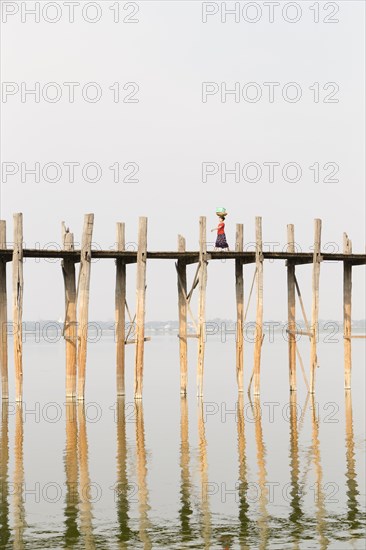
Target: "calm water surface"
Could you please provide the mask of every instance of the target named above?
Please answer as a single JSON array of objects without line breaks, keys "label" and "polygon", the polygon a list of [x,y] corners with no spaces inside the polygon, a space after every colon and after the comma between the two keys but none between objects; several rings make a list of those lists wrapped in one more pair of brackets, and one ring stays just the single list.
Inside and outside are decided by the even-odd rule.
[{"label": "calm water surface", "polygon": [[[207,346],[203,400],[197,400],[195,393],[195,345],[191,345],[188,397],[183,400],[179,394],[179,373],[177,337],[163,336],[147,342],[143,402],[133,403],[133,345],[128,348],[125,399],[115,400],[114,341],[109,337],[89,346],[85,404],[64,402],[64,343],[51,344],[26,342],[24,352],[24,403],[18,407],[12,400],[2,405],[0,457],[1,498],[0,517],[0,548],[85,548],[118,549],[139,548],[338,549],[365,549],[365,349],[361,339],[354,344],[352,392],[343,391],[343,343],[320,344],[315,398],[308,397],[300,368],[298,372],[298,391],[290,397],[288,390],[287,345],[282,340],[263,346],[261,399],[250,401],[247,395],[238,396],[235,383],[235,342],[231,339],[224,343],[212,337]],[[245,382],[247,387],[252,365],[252,346],[246,347]],[[11,384],[10,395],[14,397],[14,388]]]}]

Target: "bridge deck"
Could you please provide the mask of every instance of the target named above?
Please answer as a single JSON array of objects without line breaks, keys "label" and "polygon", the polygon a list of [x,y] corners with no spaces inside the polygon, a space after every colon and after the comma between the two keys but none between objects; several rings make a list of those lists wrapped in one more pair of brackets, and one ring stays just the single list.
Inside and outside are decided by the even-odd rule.
[{"label": "bridge deck", "polygon": [[[79,263],[81,253],[80,249],[72,251],[45,249],[23,249],[23,254],[24,258],[67,258]],[[147,251],[147,259],[161,259],[184,260],[188,263],[198,262],[200,252],[196,251],[177,252],[179,251]],[[268,251],[263,253],[264,259],[275,260],[287,260],[298,264],[305,263],[312,263],[313,259],[313,252],[272,252]],[[137,251],[96,250],[91,251],[92,259],[115,259],[119,258],[123,260],[127,263],[134,263],[137,259]],[[207,260],[235,259],[239,259],[246,263],[250,263],[255,262],[255,251],[249,251],[243,252],[207,251]],[[321,253],[322,261],[345,261],[355,265],[360,264],[366,264],[366,254]],[[11,262],[13,253],[12,249],[2,249],[0,252],[0,259]]]}]

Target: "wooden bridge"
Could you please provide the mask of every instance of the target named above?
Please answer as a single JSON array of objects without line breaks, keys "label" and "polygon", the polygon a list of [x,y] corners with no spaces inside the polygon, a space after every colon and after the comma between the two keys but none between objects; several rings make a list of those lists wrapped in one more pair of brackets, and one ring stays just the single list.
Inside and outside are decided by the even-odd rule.
[{"label": "wooden bridge", "polygon": [[[366,263],[366,254],[353,254],[351,241],[344,232],[343,253],[325,253],[321,251],[321,219],[314,219],[314,241],[313,252],[296,252],[294,225],[287,225],[287,250],[283,252],[263,252],[262,218],[255,218],[255,251],[244,251],[243,224],[236,224],[235,251],[207,251],[206,217],[199,217],[199,251],[187,251],[184,237],[179,235],[177,251],[147,251],[147,217],[139,218],[138,244],[137,251],[125,250],[125,223],[117,223],[117,250],[92,250],[94,214],[85,214],[81,250],[74,249],[74,236],[62,221],[62,250],[23,249],[23,218],[21,212],[13,215],[13,234],[12,249],[7,248],[6,221],[0,221],[0,362],[2,382],[2,399],[8,399],[8,334],[6,272],[7,262],[12,262],[13,332],[16,401],[22,401],[23,389],[22,344],[23,281],[23,258],[61,258],[65,294],[65,318],[63,332],[66,348],[66,397],[84,400],[86,371],[88,313],[91,266],[91,259],[114,259],[116,264],[115,299],[116,345],[116,375],[117,395],[125,395],[125,345],[132,343],[136,346],[135,360],[134,395],[137,400],[142,398],[144,356],[145,334],[146,260],[175,259],[176,263],[178,294],[180,373],[180,393],[185,396],[187,389],[187,346],[189,338],[196,338],[198,342],[197,377],[197,396],[202,397],[206,333],[205,312],[208,262],[225,258],[235,260],[236,316],[236,370],[238,391],[243,392],[243,331],[250,301],[255,285],[256,305],[254,357],[249,392],[253,381],[255,395],[260,395],[260,369],[263,338],[263,260],[285,260],[287,269],[288,311],[289,381],[290,391],[296,391],[296,359],[298,358],[309,392],[314,393],[317,362],[317,343],[320,267],[322,261],[343,261],[343,284],[344,354],[345,388],[351,389],[351,338],[366,338],[362,335],[353,335],[351,331],[352,283],[352,267]],[[295,272],[296,265],[313,263],[311,316],[308,320]],[[137,263],[136,292],[136,314],[132,316],[126,302],[126,264]],[[309,336],[310,343],[310,380],[308,384],[303,363],[295,341],[298,334]],[[256,267],[247,304],[244,309],[243,265],[254,262]],[[299,330],[295,321],[297,295],[307,330]],[[188,291],[186,265],[197,262],[197,268],[191,285]],[[198,286],[198,319],[193,315],[190,304],[193,293]],[[194,334],[187,333],[187,318],[189,314],[196,329]],[[132,324],[136,325],[135,338],[130,338]],[[131,323],[126,335],[126,311]],[[80,263],[77,282],[75,266]]]}]

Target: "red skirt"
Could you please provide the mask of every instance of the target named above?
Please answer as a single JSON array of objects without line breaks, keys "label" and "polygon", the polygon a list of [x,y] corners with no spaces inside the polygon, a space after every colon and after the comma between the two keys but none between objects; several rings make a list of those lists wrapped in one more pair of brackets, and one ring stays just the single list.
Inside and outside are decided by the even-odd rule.
[{"label": "red skirt", "polygon": [[225,234],[219,234],[221,235],[217,235],[217,238],[215,243],[215,247],[218,248],[229,248],[227,243]]}]

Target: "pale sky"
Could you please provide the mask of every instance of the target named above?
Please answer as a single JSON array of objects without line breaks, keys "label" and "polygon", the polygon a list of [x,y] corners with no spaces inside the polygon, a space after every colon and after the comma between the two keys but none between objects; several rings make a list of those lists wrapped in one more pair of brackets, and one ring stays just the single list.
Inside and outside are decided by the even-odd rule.
[{"label": "pale sky", "polygon": [[[40,21],[26,11],[34,8],[35,2],[2,2],[2,149],[1,219],[7,220],[8,240],[11,244],[14,211],[24,213],[24,241],[27,248],[60,241],[62,219],[80,242],[84,213],[95,212],[94,241],[101,248],[114,247],[116,221],[125,221],[127,242],[136,243],[138,216],[148,216],[148,250],[175,250],[178,232],[186,237],[188,249],[198,249],[198,216],[207,216],[208,229],[216,225],[215,207],[224,206],[228,211],[226,229],[229,245],[234,246],[235,223],[244,223],[244,243],[254,242],[254,216],[262,216],[265,249],[281,250],[286,244],[286,224],[295,223],[295,239],[303,251],[311,250],[314,218],[323,219],[323,251],[341,250],[344,230],[353,241],[353,252],[365,252],[364,94],[364,3],[359,1],[317,2],[277,3],[271,24],[268,2],[237,3],[241,11],[221,22],[220,2],[169,1],[119,2],[119,15],[114,1],[95,2],[84,14],[88,18],[101,17],[95,24],[82,19],[82,10],[88,2],[75,3],[74,22],[70,22],[68,2],[56,2],[44,13],[45,2],[40,2]],[[24,319],[60,318],[64,307],[63,284],[60,263],[25,261]],[[176,275],[173,261],[149,261],[147,268],[147,320],[177,319]],[[208,272],[207,317],[235,318],[234,261],[209,263]],[[91,266],[90,319],[114,319],[114,261],[99,261]],[[285,320],[287,314],[286,273],[284,262],[264,263],[264,318]],[[342,265],[325,263],[321,267],[320,292],[320,318],[342,319]],[[365,318],[365,269],[354,267],[354,319]],[[299,266],[298,277],[310,316],[311,266]],[[128,297],[132,310],[135,293],[135,268],[128,265]],[[245,289],[248,296],[254,266],[245,266]],[[209,163],[218,173],[202,178],[203,163]],[[236,164],[240,175],[229,174],[223,182],[221,165],[232,171]],[[33,168],[39,163],[40,181],[25,171]],[[88,162],[100,167],[100,181],[91,182],[96,172]],[[39,103],[25,90],[40,89]],[[74,81],[74,103],[69,102],[70,83]],[[75,181],[70,181],[70,163],[75,163]],[[269,181],[270,164],[275,162],[274,181]],[[296,182],[294,168],[286,165],[293,162],[301,174]],[[212,91],[203,102],[202,87]],[[119,182],[113,181],[118,163],[120,170]],[[103,94],[98,102],[91,102],[96,92]],[[221,97],[225,89],[239,92]],[[251,102],[254,93],[259,93],[258,102]],[[213,242],[215,233],[208,233],[208,241]],[[301,96],[297,102],[292,101],[295,92]],[[227,8],[234,8],[235,2],[226,2]],[[60,93],[59,101],[51,102]]]}]

